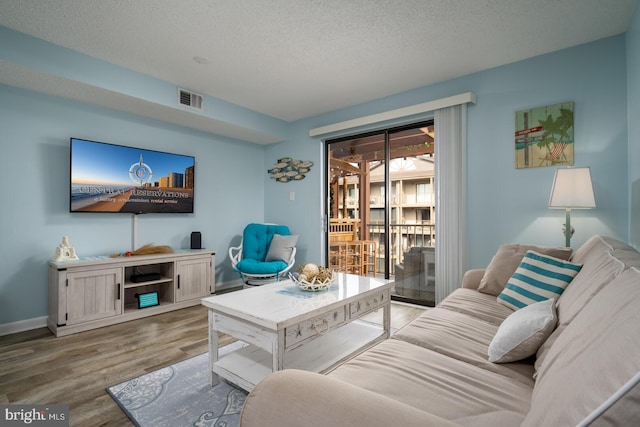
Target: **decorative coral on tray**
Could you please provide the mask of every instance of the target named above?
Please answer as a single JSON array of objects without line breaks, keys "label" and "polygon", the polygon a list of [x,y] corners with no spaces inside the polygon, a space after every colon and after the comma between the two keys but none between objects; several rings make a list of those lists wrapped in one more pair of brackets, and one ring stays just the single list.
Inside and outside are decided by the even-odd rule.
[{"label": "decorative coral on tray", "polygon": [[327,289],[335,279],[335,275],[332,269],[321,267],[311,263],[298,267],[296,272],[289,274],[290,279],[296,283],[301,289],[308,291],[319,291]]}]

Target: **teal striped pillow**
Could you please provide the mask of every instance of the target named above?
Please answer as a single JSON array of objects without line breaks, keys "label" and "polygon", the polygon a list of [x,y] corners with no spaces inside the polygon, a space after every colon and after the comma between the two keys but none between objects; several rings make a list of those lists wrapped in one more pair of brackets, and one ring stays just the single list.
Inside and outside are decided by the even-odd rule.
[{"label": "teal striped pillow", "polygon": [[510,308],[517,310],[537,302],[552,298],[557,299],[581,269],[582,265],[566,261],[530,250],[526,253],[518,267],[507,283],[504,289],[497,297],[498,302]]}]

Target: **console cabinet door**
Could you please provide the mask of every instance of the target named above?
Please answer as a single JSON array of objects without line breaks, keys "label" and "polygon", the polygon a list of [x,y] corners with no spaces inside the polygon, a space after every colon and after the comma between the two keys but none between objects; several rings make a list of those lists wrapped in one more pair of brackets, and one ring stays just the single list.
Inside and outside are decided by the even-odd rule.
[{"label": "console cabinet door", "polygon": [[176,262],[176,280],[175,284],[176,290],[176,301],[179,302],[201,297],[208,296],[211,292],[210,288],[211,278],[211,270],[212,260],[208,258],[204,259],[186,260]]},{"label": "console cabinet door", "polygon": [[109,268],[86,271],[67,273],[66,295],[67,301],[67,315],[66,324],[70,325],[118,315],[122,314],[122,302],[121,298],[122,290],[122,268]]}]

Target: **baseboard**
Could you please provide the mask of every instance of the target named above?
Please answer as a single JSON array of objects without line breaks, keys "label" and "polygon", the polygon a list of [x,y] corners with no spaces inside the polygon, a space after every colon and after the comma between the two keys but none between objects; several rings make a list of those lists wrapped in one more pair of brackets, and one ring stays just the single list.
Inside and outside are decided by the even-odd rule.
[{"label": "baseboard", "polygon": [[227,282],[219,284],[220,283],[216,283],[216,293],[224,293],[222,292],[233,290],[240,289],[243,287],[244,283],[241,279],[237,279],[237,280]]},{"label": "baseboard", "polygon": [[409,307],[427,310],[428,309],[434,308],[433,306],[429,306],[407,302],[400,300],[396,300],[392,299],[391,304],[395,304]]},{"label": "baseboard", "polygon": [[40,328],[47,327],[47,316],[42,317],[34,318],[0,325],[0,336],[8,335],[11,334]]}]

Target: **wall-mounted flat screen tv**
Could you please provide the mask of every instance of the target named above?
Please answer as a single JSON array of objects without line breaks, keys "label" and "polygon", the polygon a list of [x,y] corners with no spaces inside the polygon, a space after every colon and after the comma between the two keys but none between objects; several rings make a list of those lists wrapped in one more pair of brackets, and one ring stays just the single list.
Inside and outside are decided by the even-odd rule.
[{"label": "wall-mounted flat screen tv", "polygon": [[112,212],[137,214],[150,213],[194,213],[194,186],[195,158],[190,156],[150,150],[73,138],[71,138],[70,151],[71,178],[70,183],[70,212]]}]

